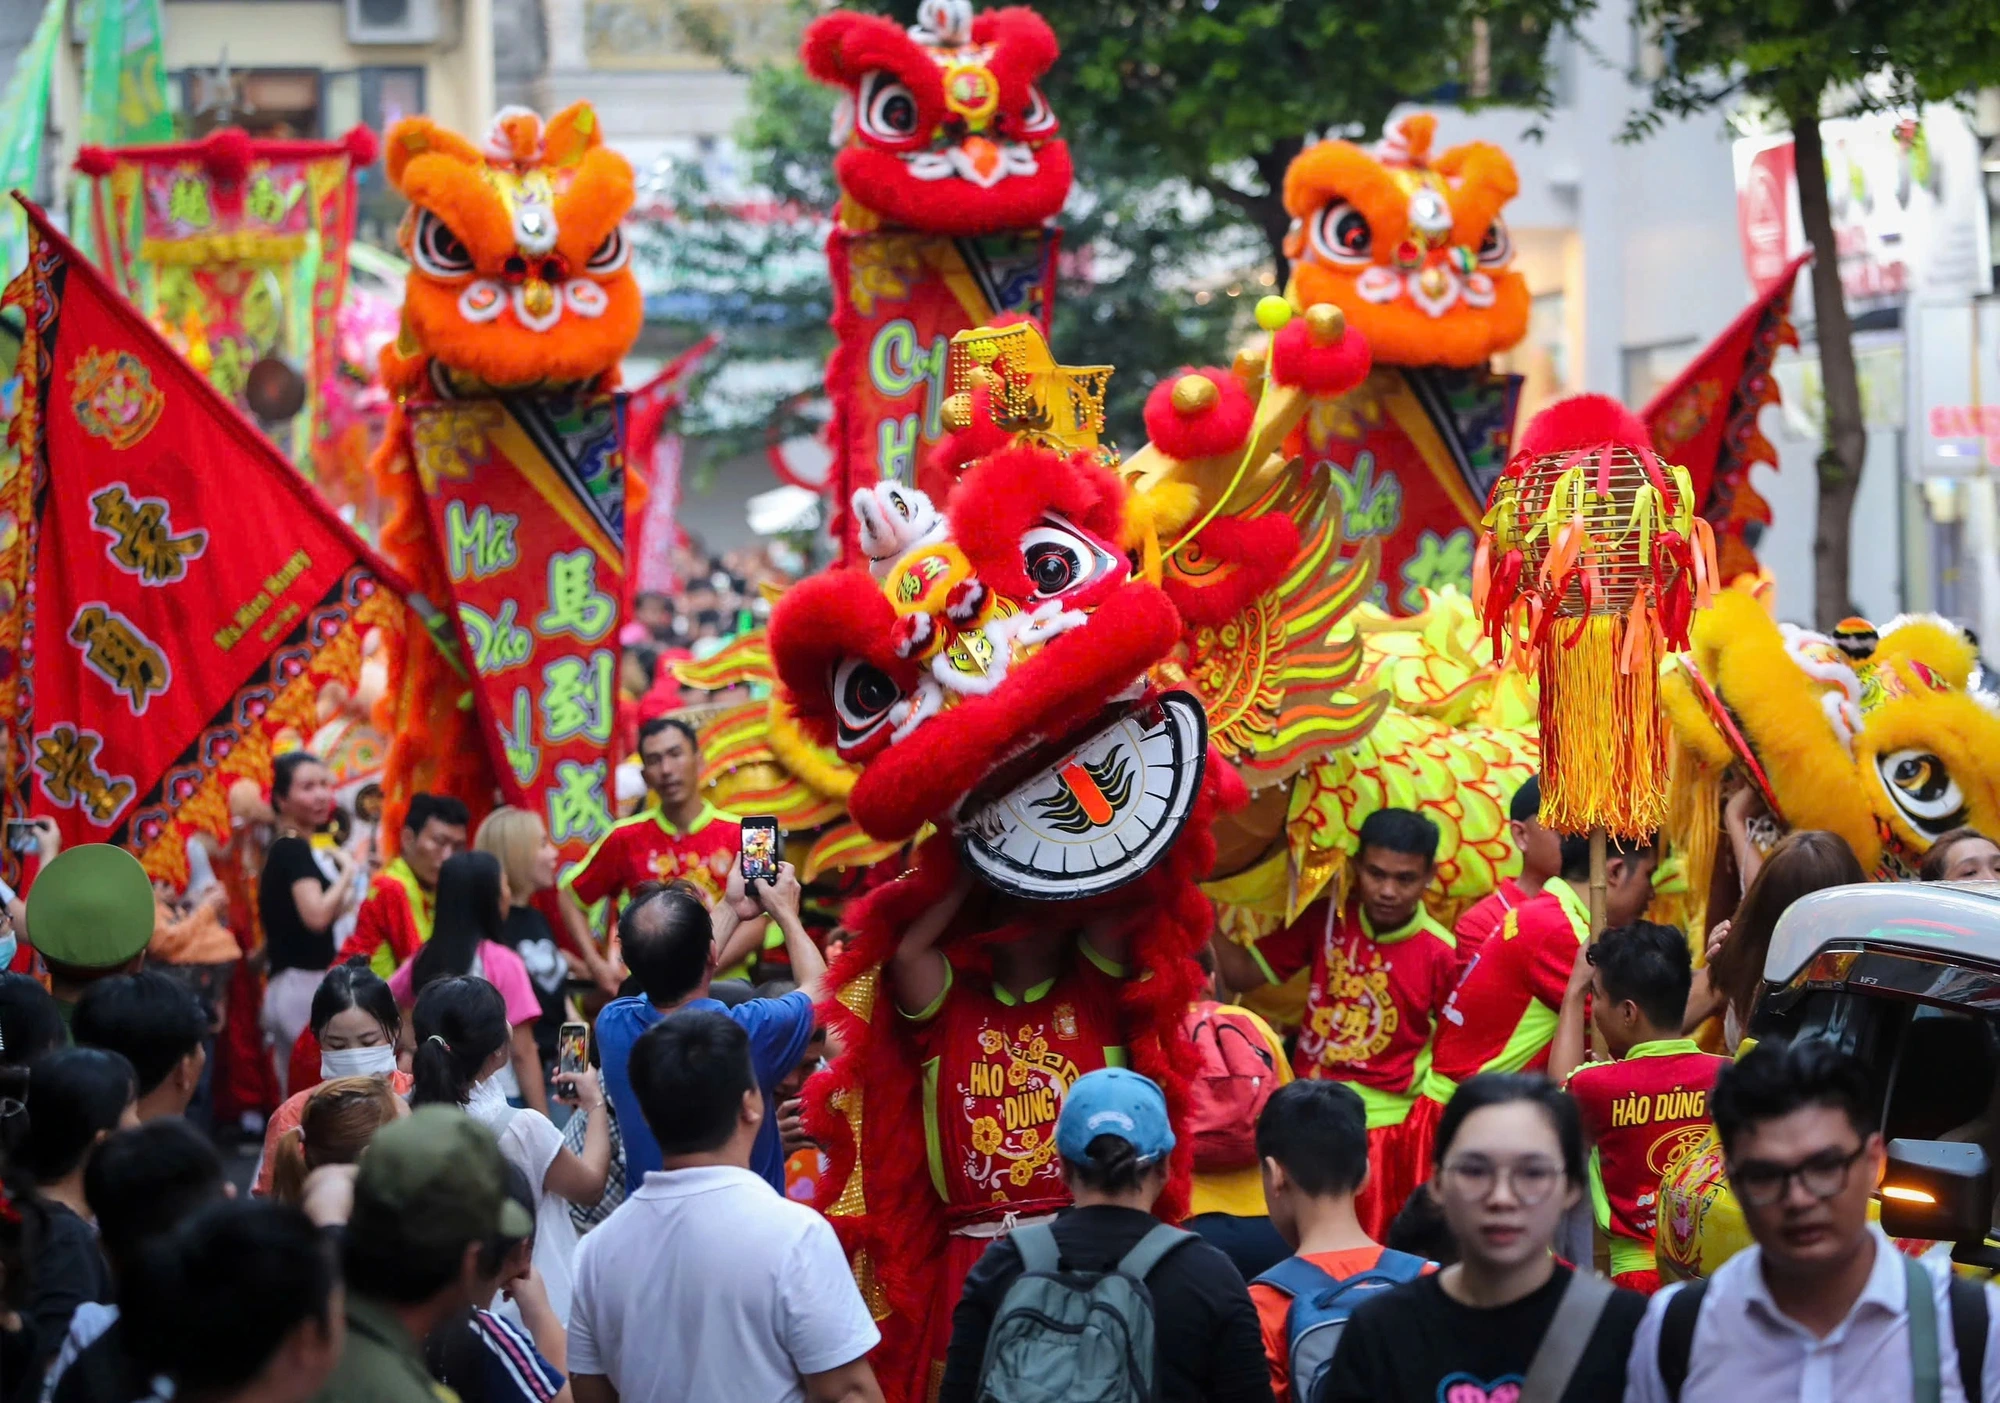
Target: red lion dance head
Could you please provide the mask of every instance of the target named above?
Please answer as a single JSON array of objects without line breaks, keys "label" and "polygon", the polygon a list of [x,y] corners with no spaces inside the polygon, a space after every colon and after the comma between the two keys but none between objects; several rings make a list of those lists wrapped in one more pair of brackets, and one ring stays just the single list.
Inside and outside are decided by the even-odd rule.
[{"label": "red lion dance head", "polygon": [[1073,166],[1057,120],[1037,85],[1059,53],[1047,23],[1027,8],[1007,8],[974,16],[968,0],[924,0],[917,24],[907,30],[883,17],[835,11],[814,22],[806,33],[802,57],[814,78],[846,91],[835,120],[835,173],[849,202],[890,223],[953,235],[971,235],[1040,224],[1058,214],[1071,184]]}]

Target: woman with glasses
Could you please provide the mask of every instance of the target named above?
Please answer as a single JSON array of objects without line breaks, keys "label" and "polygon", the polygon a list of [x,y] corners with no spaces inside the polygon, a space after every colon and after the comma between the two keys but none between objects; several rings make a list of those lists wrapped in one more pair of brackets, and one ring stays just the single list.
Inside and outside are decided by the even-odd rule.
[{"label": "woman with glasses", "polygon": [[1458,1263],[1368,1299],[1356,1308],[1334,1356],[1322,1403],[1437,1403],[1437,1399],[1521,1397],[1522,1403],[1596,1403],[1622,1395],[1631,1340],[1645,1307],[1645,1298],[1559,1263],[1551,1251],[1563,1214],[1580,1200],[1587,1177],[1577,1109],[1559,1089],[1539,1074],[1483,1074],[1462,1082],[1439,1119],[1431,1187],[1460,1250]]}]

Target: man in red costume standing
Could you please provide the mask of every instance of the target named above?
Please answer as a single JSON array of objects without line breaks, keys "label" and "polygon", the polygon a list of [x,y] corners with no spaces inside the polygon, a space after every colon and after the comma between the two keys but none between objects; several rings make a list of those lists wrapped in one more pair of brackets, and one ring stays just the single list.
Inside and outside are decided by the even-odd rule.
[{"label": "man in red costume standing", "polygon": [[1509,831],[1522,860],[1518,876],[1503,878],[1495,889],[1463,912],[1454,926],[1461,974],[1477,956],[1486,941],[1499,931],[1506,914],[1540,893],[1548,880],[1559,875],[1561,861],[1560,836],[1540,823],[1540,781],[1538,775],[1532,776],[1513,794],[1509,807]]},{"label": "man in red costume standing", "polygon": [[467,847],[469,814],[464,802],[450,796],[419,792],[411,797],[397,856],[375,875],[368,895],[357,910],[355,928],[341,947],[337,958],[342,961],[357,955],[368,956],[371,970],[384,979],[413,957],[432,934],[438,875],[444,862]]},{"label": "man in red costume standing", "polygon": [[[985,947],[987,970],[953,963],[936,944],[975,890],[968,876],[905,931],[890,962],[889,979],[897,1008],[926,1061],[923,1109],[927,1165],[931,1186],[946,1206],[949,1228],[943,1300],[957,1301],[966,1276],[990,1243],[1019,1226],[1045,1219],[1070,1203],[1056,1152],[1055,1127],[1070,1086],[1090,1070],[1126,1064],[1118,1004],[1128,943],[1104,920],[1079,933],[1047,929]],[[950,1311],[933,1315],[933,1358],[942,1358],[949,1337]],[[989,890],[974,899],[989,907],[1000,905]]]},{"label": "man in red costume standing", "polygon": [[[1409,1115],[1384,1151],[1394,1161],[1394,1173],[1427,1177],[1436,1125],[1458,1082],[1482,1072],[1544,1070],[1580,945],[1589,941],[1589,837],[1569,834],[1561,839],[1562,875],[1547,882],[1541,894],[1507,913],[1500,929],[1466,971],[1442,1012],[1429,1066]],[[1637,921],[1650,903],[1657,854],[1652,838],[1639,842],[1610,841],[1607,864],[1606,928]]]},{"label": "man in red costume standing", "polygon": [[1417,1180],[1398,1174],[1381,1149],[1407,1115],[1430,1059],[1433,1026],[1455,987],[1458,969],[1453,935],[1429,917],[1421,901],[1432,876],[1439,833],[1432,821],[1412,811],[1386,808],[1370,815],[1359,831],[1353,897],[1338,911],[1325,899],[1309,907],[1296,922],[1247,948],[1219,938],[1213,943],[1226,980],[1238,989],[1285,981],[1302,968],[1313,971],[1293,1061],[1298,1078],[1343,1081],[1360,1094],[1367,1110],[1371,1172],[1355,1204],[1364,1231],[1379,1240]]}]

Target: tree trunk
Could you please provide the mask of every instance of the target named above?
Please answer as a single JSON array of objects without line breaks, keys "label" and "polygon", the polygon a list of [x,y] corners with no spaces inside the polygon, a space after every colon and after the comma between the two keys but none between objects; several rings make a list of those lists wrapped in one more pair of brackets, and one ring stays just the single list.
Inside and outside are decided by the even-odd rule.
[{"label": "tree trunk", "polygon": [[1789,112],[1795,143],[1795,160],[1802,224],[1815,255],[1812,270],[1817,339],[1825,406],[1825,443],[1817,461],[1818,499],[1814,544],[1814,610],[1816,625],[1826,631],[1854,612],[1849,585],[1852,519],[1867,445],[1849,315],[1844,303],[1830,207],[1817,107]]},{"label": "tree trunk", "polygon": [[1288,283],[1290,264],[1284,250],[1284,243],[1291,224],[1291,217],[1284,207],[1283,190],[1285,172],[1304,147],[1303,137],[1283,137],[1254,159],[1267,193],[1246,208],[1265,236],[1272,257],[1277,289],[1282,291]]}]

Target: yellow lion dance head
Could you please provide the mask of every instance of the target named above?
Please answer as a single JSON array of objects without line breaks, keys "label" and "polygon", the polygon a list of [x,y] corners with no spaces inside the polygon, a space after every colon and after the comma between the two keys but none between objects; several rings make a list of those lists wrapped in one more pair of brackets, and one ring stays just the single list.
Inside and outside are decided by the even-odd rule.
[{"label": "yellow lion dance head", "polygon": [[422,117],[404,119],[389,130],[385,156],[388,178],[411,203],[398,239],[410,262],[400,337],[383,354],[383,380],[394,394],[412,394],[427,388],[448,395],[542,384],[607,383],[639,334],[643,308],[621,223],[634,202],[633,172],[625,158],[603,146],[598,118],[588,103],[576,103],[547,121],[522,108],[502,108],[478,145]]},{"label": "yellow lion dance head", "polygon": [[1849,620],[1830,636],[1776,623],[1753,596],[1731,589],[1695,621],[1691,649],[1671,665],[1661,688],[1678,746],[1676,788],[1708,795],[1706,824],[1714,823],[1713,796],[1730,768],[1756,787],[1783,828],[1832,830],[1849,843],[1863,867],[1887,878],[1909,875],[1937,837],[1960,825],[2000,834],[2000,716],[1967,689],[1977,653],[1962,631],[1935,616],[1904,616],[1878,633],[1861,620]]}]

